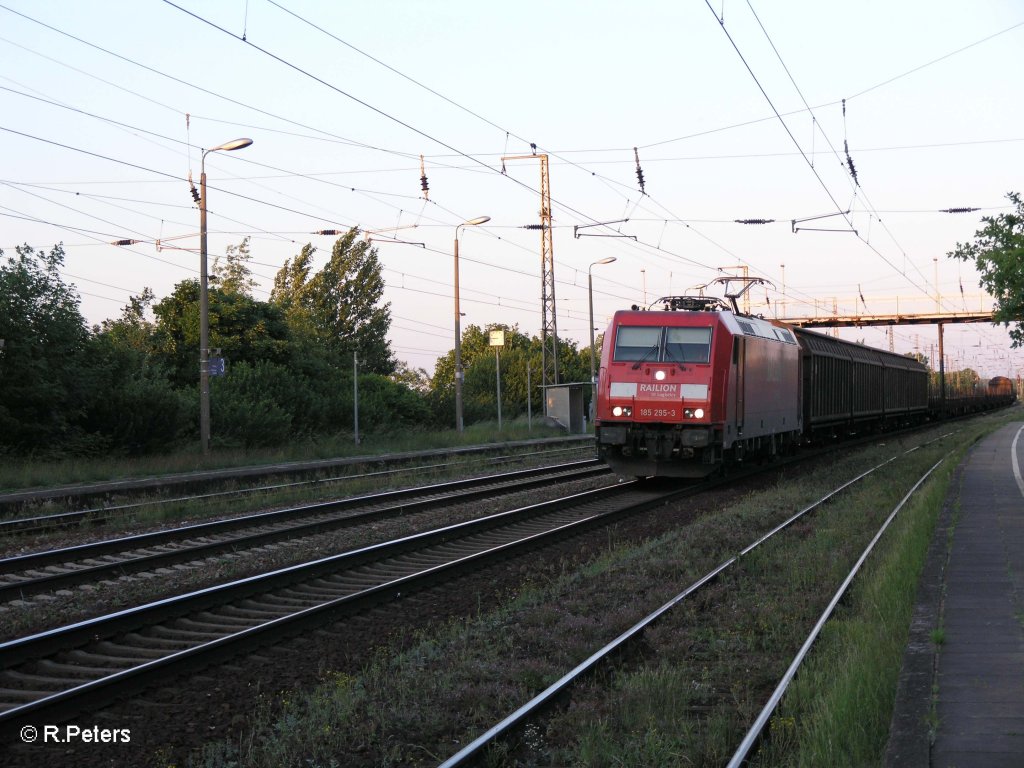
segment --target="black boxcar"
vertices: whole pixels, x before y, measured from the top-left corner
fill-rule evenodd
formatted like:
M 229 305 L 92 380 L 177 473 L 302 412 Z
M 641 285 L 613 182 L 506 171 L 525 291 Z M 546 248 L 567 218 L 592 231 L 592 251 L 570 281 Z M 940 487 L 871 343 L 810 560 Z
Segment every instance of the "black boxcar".
M 922 420 L 926 416 L 928 408 L 928 372 L 925 366 L 913 358 L 880 350 L 800 328 L 793 328 L 802 351 L 803 421 L 805 433 L 821 432 L 848 433 L 862 431 L 865 422 L 884 427 Z

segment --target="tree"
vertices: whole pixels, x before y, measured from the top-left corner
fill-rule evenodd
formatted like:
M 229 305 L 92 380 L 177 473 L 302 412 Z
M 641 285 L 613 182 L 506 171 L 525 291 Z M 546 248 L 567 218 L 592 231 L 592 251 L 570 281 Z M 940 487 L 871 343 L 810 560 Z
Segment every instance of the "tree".
M 131 296 L 119 319 L 105 321 L 94 330 L 88 344 L 88 354 L 94 373 L 96 386 L 86 407 L 85 426 L 88 431 L 104 437 L 113 451 L 133 454 L 165 451 L 194 428 L 195 404 L 191 401 L 194 394 L 174 389 L 168 377 L 168 368 L 159 361 L 154 345 L 156 326 L 144 316 L 154 297 L 152 290 L 147 287 L 139 296 Z
M 304 299 L 312 266 L 312 259 L 317 249 L 307 242 L 294 260 L 287 260 L 275 276 L 274 286 L 271 292 L 270 301 L 282 308 L 285 312 L 290 324 L 299 324 L 308 320 L 308 313 L 304 306 Z
M 313 340 L 318 348 L 331 354 L 335 365 L 347 366 L 351 364 L 353 353 L 358 353 L 361 372 L 389 375 L 394 372 L 396 364 L 387 339 L 387 333 L 390 326 L 390 303 L 381 304 L 384 282 L 376 251 L 367 242 L 357 239 L 357 230 L 353 229 L 335 242 L 330 258 L 320 271 L 310 277 L 311 263 L 315 249 L 308 243 L 293 261 L 286 262 L 276 276 L 271 301 L 283 309 L 294 333 Z
M 389 377 L 391 381 L 405 386 L 414 392 L 425 395 L 430 391 L 431 385 L 431 378 L 427 371 L 422 367 L 416 368 L 411 368 L 408 364 L 403 361 L 397 361 L 395 370 Z
M 1009 330 L 1013 347 L 1024 346 L 1024 201 L 1019 193 L 1010 192 L 1007 197 L 1015 207 L 1015 212 L 982 217 L 983 228 L 975 232 L 975 241 L 971 243 L 957 243 L 956 249 L 948 253 L 950 257 L 974 263 L 980 275 L 979 284 L 997 300 L 992 321 L 1008 326 L 1014 324 Z
M 943 377 L 946 397 L 952 399 L 977 396 L 985 393 L 985 385 L 977 372 L 970 368 L 965 368 L 960 370 L 950 371 L 945 371 Z M 929 390 L 930 396 L 937 396 L 942 388 L 942 380 L 938 371 L 934 370 L 929 373 Z
M 489 346 L 489 331 L 497 329 L 505 330 L 505 348 L 503 352 L 530 345 L 530 339 L 513 327 L 491 323 L 485 329 L 473 323 L 463 329 L 460 344 L 461 359 L 465 374 L 463 397 L 464 420 L 468 423 L 483 419 L 496 418 L 494 352 Z M 435 420 L 440 424 L 450 424 L 454 416 L 454 349 L 450 351 L 436 361 L 429 397 Z M 503 405 L 509 401 L 503 391 Z
M 145 313 L 155 299 L 155 295 L 150 287 L 145 287 L 140 295 L 129 297 L 129 303 L 123 307 L 121 317 L 115 320 L 105 319 L 100 326 L 93 326 L 93 337 L 106 336 L 113 346 L 135 353 L 144 357 L 152 351 L 152 337 L 155 330 L 154 324 L 146 319 Z
M 505 330 L 505 345 L 501 351 L 502 403 L 503 417 L 512 418 L 527 412 L 527 384 L 529 380 L 530 406 L 534 414 L 540 414 L 544 406 L 541 386 L 542 346 L 539 338 L 526 336 L 514 325 L 490 324 L 484 328 L 471 324 L 462 332 L 461 355 L 465 374 L 464 399 L 464 417 L 466 422 L 496 419 L 496 365 L 494 349 L 489 346 L 489 330 L 500 329 Z M 451 424 L 454 417 L 454 350 L 437 360 L 428 398 L 437 424 Z M 575 342 L 560 338 L 559 349 L 559 370 L 561 383 L 589 381 L 589 349 L 579 350 Z M 587 386 L 585 396 L 588 403 L 590 394 Z
M 220 349 L 228 363 L 269 361 L 285 363 L 289 355 L 289 332 L 282 310 L 276 305 L 256 300 L 242 293 L 228 293 L 212 287 L 209 291 L 209 313 L 210 345 L 212 349 Z M 190 278 L 177 284 L 172 294 L 153 306 L 157 320 L 154 335 L 154 346 L 159 358 L 168 368 L 175 386 L 184 387 L 198 383 L 199 337 L 199 280 Z
M 252 272 L 248 265 L 250 258 L 249 243 L 250 239 L 247 235 L 238 246 L 232 245 L 227 246 L 223 266 L 219 256 L 215 258 L 211 274 L 209 278 L 210 285 L 217 287 L 226 294 L 236 293 L 251 297 L 253 289 L 256 285 L 256 281 L 252 279 Z
M 0 338 L 5 339 L 0 355 L 0 449 L 31 453 L 60 453 L 66 449 L 77 450 L 82 432 L 77 428 L 90 379 L 84 356 L 89 333 L 79 309 L 79 299 L 74 287 L 64 283 L 59 271 L 64 261 L 63 245 L 57 244 L 49 253 L 34 251 L 28 244 L 16 248 L 17 256 L 0 263 Z

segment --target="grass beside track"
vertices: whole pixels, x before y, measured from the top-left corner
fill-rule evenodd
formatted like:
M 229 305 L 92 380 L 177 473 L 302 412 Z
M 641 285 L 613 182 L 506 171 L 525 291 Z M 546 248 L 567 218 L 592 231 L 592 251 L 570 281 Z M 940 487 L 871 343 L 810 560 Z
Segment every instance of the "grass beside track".
M 531 430 L 524 421 L 506 422 L 501 432 L 493 422 L 469 425 L 461 435 L 453 430 L 429 431 L 408 431 L 390 434 L 370 434 L 363 437 L 357 446 L 350 433 L 292 444 L 282 449 L 215 449 L 205 458 L 198 449 L 141 457 L 90 457 L 41 462 L 30 458 L 6 457 L 0 464 L 0 491 L 142 477 L 166 474 L 286 462 L 448 448 L 564 435 L 563 431 L 541 425 L 540 420 L 536 420 Z
M 573 692 L 572 702 L 489 755 L 491 765 L 680 766 L 725 764 L 834 592 L 881 523 L 918 478 L 943 455 L 950 454 L 942 468 L 901 513 L 859 575 L 854 589 L 816 644 L 772 724 L 769 749 L 757 758 L 762 765 L 877 765 L 881 760 L 918 577 L 953 468 L 977 438 L 1020 415 L 1010 412 L 937 427 L 923 435 L 879 443 L 787 480 L 640 545 L 610 545 L 600 556 L 556 564 L 532 575 L 508 601 L 471 618 L 421 632 L 415 646 L 399 655 L 382 648 L 376 659 L 358 674 L 331 674 L 314 690 L 266 698 L 230 742 L 212 743 L 187 761 L 194 766 L 333 766 L 434 765 L 527 700 L 592 652 L 777 523 L 857 473 L 934 436 L 957 429 L 958 433 L 897 459 L 751 555 L 720 580 L 683 603 L 650 630 L 630 655 Z
M 752 766 L 858 766 L 881 765 L 888 737 L 894 698 L 921 573 L 956 469 L 969 447 L 986 434 L 1010 419 L 1001 418 L 982 429 L 966 429 L 964 439 L 900 513 L 870 557 L 844 602 L 842 614 L 828 625 L 783 700 L 771 724 L 766 741 Z M 934 627 L 931 641 L 941 643 L 942 627 Z
M 467 430 L 462 439 L 452 441 L 453 433 L 426 434 L 403 441 L 349 446 L 330 458 L 371 457 L 367 463 L 308 472 L 297 478 L 284 474 L 253 479 L 227 478 L 201 491 L 162 488 L 126 490 L 101 502 L 93 499 L 90 506 L 102 509 L 98 518 L 82 518 L 77 524 L 17 535 L 0 541 L 0 555 L 93 539 L 99 536 L 127 534 L 157 526 L 199 521 L 254 511 L 309 503 L 417 485 L 421 485 L 548 464 L 569 462 L 593 458 L 593 445 L 586 441 L 553 452 L 543 447 L 504 447 L 515 441 L 564 437 L 564 431 L 547 429 L 496 431 L 479 425 Z M 0 510 L 0 520 L 40 517 L 81 510 L 84 506 L 75 499 L 55 498 Z M 89 471 L 105 472 L 104 481 L 130 476 L 169 473 L 175 464 L 155 465 L 152 459 L 125 465 L 125 475 L 118 475 L 118 463 L 99 463 Z M 497 462 L 477 453 L 451 455 L 446 462 L 428 451 L 453 447 L 481 446 L 492 447 L 486 453 L 519 457 Z M 416 451 L 427 451 L 423 459 L 412 458 L 389 470 L 373 465 L 372 456 Z M 49 487 L 62 485 L 63 472 L 72 465 L 33 468 L 33 477 L 46 477 Z M 251 465 L 270 460 L 293 460 L 294 456 L 243 454 L 235 457 Z M 0 464 L 0 474 L 12 471 Z

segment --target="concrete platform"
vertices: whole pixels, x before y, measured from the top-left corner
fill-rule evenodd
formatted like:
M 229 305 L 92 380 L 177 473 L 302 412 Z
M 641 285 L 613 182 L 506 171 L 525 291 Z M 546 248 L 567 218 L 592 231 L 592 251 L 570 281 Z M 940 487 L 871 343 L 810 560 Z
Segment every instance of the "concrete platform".
M 892 768 L 1024 768 L 1024 478 L 1024 426 L 1019 422 L 1002 427 L 975 445 L 957 469 L 921 580 L 884 763 Z M 937 646 L 932 632 L 940 626 L 945 634 Z

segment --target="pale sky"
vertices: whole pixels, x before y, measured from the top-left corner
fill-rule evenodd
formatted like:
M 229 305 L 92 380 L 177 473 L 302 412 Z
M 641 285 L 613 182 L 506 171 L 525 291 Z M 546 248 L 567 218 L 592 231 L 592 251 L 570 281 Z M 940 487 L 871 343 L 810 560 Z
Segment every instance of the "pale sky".
M 250 235 L 259 298 L 266 299 L 276 270 L 308 241 L 319 247 L 318 268 L 336 239 L 313 231 L 355 227 L 409 242 L 377 244 L 394 318 L 390 336 L 397 358 L 427 370 L 453 345 L 452 254 L 456 224 L 479 215 L 492 217 L 487 225 L 463 228 L 460 247 L 462 324 L 509 323 L 532 335 L 540 330 L 540 234 L 523 226 L 540 222 L 539 162 L 500 160 L 536 151 L 550 155 L 558 334 L 587 344 L 587 266 L 612 255 L 617 262 L 593 267 L 596 326 L 603 328 L 613 311 L 706 283 L 722 268 L 742 267 L 776 286 L 753 290 L 754 311 L 770 316 L 814 311 L 858 313 L 925 312 L 989 308 L 972 269 L 945 256 L 980 227 L 980 217 L 1007 211 L 1006 192 L 1024 192 L 1024 94 L 1019 63 L 1024 44 L 1024 4 L 1017 2 L 663 2 L 412 2 L 341 3 L 304 0 L 95 0 L 0 0 L 0 248 L 66 246 L 66 279 L 78 287 L 89 324 L 117 316 L 129 297 L 149 285 L 161 299 L 181 280 L 198 275 L 199 216 L 186 178 L 199 182 L 201 150 L 241 136 L 254 139 L 246 150 L 207 155 L 210 257 Z M 945 349 L 955 367 L 971 366 L 984 375 L 1024 373 L 1024 352 L 1011 351 L 1006 331 L 986 325 L 948 326 Z M 896 350 L 930 352 L 934 327 L 897 328 Z M 841 334 L 887 347 L 884 330 L 864 329 Z M 428 177 L 429 201 L 420 189 L 420 154 Z M 634 146 L 645 178 L 644 195 L 638 189 Z M 963 206 L 981 210 L 956 215 L 939 211 Z M 774 219 L 765 225 L 738 224 L 735 219 Z

